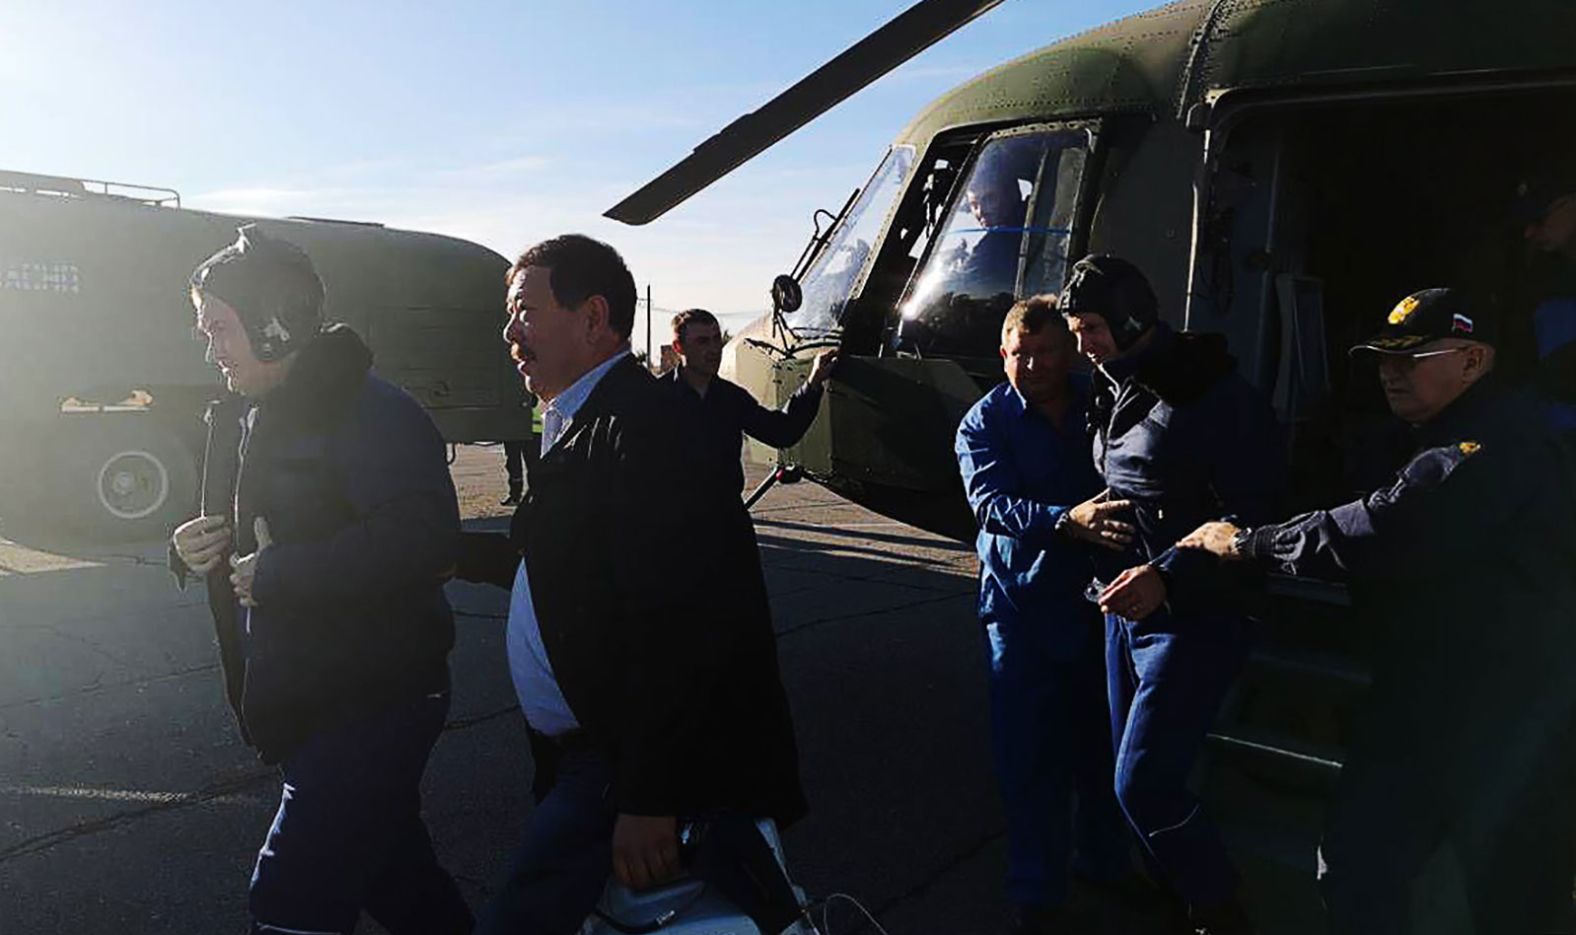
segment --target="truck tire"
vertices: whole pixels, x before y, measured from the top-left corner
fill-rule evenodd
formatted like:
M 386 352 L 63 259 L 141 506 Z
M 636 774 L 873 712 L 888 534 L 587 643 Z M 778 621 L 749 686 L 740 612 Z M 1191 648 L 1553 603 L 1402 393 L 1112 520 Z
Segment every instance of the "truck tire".
M 87 534 L 118 541 L 166 536 L 173 525 L 193 514 L 196 498 L 197 468 L 195 455 L 174 430 L 164 423 L 144 415 L 86 417 L 66 449 L 71 453 L 62 470 L 64 505 L 67 512 Z

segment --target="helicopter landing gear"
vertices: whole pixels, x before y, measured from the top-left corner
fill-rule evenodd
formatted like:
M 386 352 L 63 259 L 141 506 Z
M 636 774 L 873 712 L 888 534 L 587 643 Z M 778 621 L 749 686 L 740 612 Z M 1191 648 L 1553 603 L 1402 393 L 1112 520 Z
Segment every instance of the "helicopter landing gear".
M 779 464 L 755 489 L 744 502 L 744 507 L 746 511 L 750 510 L 768 491 L 778 483 L 791 484 L 799 482 L 803 476 L 802 468 L 796 465 L 783 465 Z

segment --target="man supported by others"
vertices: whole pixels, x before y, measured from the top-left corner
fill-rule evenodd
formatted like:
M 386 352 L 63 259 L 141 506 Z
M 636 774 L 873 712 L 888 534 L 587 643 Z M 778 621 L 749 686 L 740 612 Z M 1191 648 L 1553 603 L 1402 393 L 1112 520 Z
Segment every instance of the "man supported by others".
M 406 393 L 370 373 L 371 353 L 356 334 L 343 326 L 322 326 L 323 287 L 305 253 L 248 225 L 236 241 L 201 265 L 191 281 L 199 328 L 233 395 L 210 409 L 202 515 L 182 525 L 172 537 L 172 569 L 205 577 L 221 650 L 227 694 L 246 738 L 265 762 L 280 764 L 284 783 L 280 807 L 255 864 L 249 903 L 256 933 L 349 933 L 363 909 L 392 933 L 464 933 L 472 919 L 450 876 L 438 865 L 420 813 L 419 782 L 450 705 L 447 657 L 455 634 L 442 583 L 457 554 L 459 515 L 442 439 L 426 414 Z
M 542 241 L 525 252 L 509 270 L 507 343 L 529 390 L 545 402 L 541 457 L 508 535 L 466 534 L 459 576 L 512 588 L 507 641 L 510 668 L 531 735 L 537 802 L 503 886 L 478 927 L 485 934 L 573 935 L 591 912 L 610 876 L 638 890 L 670 878 L 680 869 L 678 823 L 682 818 L 728 813 L 790 822 L 804 812 L 793 729 L 779 674 L 766 594 L 747 516 L 738 497 L 688 466 L 700 430 L 693 411 L 629 354 L 636 296 L 633 278 L 614 248 L 578 234 Z M 672 548 L 675 529 L 687 531 L 684 549 Z
M 1576 507 L 1570 459 L 1549 433 L 1535 401 L 1504 386 L 1494 374 L 1494 324 L 1453 289 L 1429 289 L 1402 300 L 1375 338 L 1353 349 L 1378 356 L 1380 380 L 1392 412 L 1414 428 L 1415 453 L 1390 483 L 1352 502 L 1277 523 L 1212 523 L 1186 536 L 1179 545 L 1296 574 L 1349 579 L 1358 611 L 1379 627 L 1372 688 L 1345 766 L 1321 850 L 1323 887 L 1333 931 L 1347 935 L 1474 930 L 1481 932 L 1570 932 L 1572 862 L 1571 731 L 1576 689 L 1568 667 L 1576 649 Z
M 680 362 L 668 378 L 683 397 L 699 402 L 704 458 L 726 482 L 731 492 L 738 493 L 744 486 L 741 450 L 744 434 L 780 450 L 796 444 L 812 424 L 819 409 L 825 383 L 836 361 L 836 351 L 824 351 L 815 358 L 809 377 L 780 411 L 761 405 L 743 388 L 719 376 L 723 345 L 719 321 L 705 309 L 690 309 L 676 315 L 672 321 L 673 345 Z
M 1095 461 L 1113 498 L 1131 501 L 1136 535 L 1128 551 L 1096 556 L 1101 581 L 1110 582 L 1097 597 L 1106 617 L 1109 690 L 1116 761 L 1116 797 L 1158 875 L 1187 903 L 1193 924 L 1213 934 L 1252 930 L 1237 898 L 1235 874 L 1217 830 L 1186 782 L 1220 704 L 1245 663 L 1249 646 L 1248 621 L 1234 600 L 1240 583 L 1210 556 L 1175 550 L 1176 539 L 1206 520 L 1235 516 L 1254 523 L 1274 515 L 1286 485 L 1286 468 L 1277 426 L 1270 407 L 1237 371 L 1220 335 L 1176 333 L 1158 319 L 1158 304 L 1148 281 L 1134 265 L 1113 256 L 1090 256 L 1076 263 L 1059 303 L 1080 350 L 1096 367 L 1091 415 Z
M 1000 349 L 1007 381 L 989 392 L 962 418 L 954 447 L 968 500 L 980 527 L 976 544 L 981 565 L 979 607 L 988 657 L 993 754 L 1008 826 L 1008 895 L 1016 909 L 1015 932 L 1031 935 L 1066 931 L 1067 870 L 1070 859 L 1080 874 L 1097 882 L 1117 883 L 1128 871 L 1128 834 L 1112 793 L 1112 756 L 1104 674 L 1103 627 L 1096 609 L 1082 594 L 1093 570 L 1083 546 L 1069 535 L 1121 549 L 1131 537 L 1131 527 L 1116 517 L 1128 504 L 1098 499 L 1102 484 L 1092 464 L 1085 431 L 1088 379 L 1070 375 L 1074 344 L 1050 294 L 1017 302 L 1005 318 Z

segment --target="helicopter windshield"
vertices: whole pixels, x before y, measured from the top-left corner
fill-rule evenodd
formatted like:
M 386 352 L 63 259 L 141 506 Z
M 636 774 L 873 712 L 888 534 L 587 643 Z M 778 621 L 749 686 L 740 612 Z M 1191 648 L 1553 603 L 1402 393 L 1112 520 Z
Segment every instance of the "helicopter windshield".
M 784 317 L 787 323 L 798 334 L 824 335 L 837 329 L 855 280 L 864 265 L 890 206 L 903 186 L 914 160 L 914 149 L 905 146 L 891 149 L 861 193 L 828 244 L 802 280 L 803 302 L 799 310 Z
M 1086 130 L 1058 129 L 992 138 L 982 147 L 957 195 L 941 236 L 936 239 L 908 300 L 904 304 L 897 339 L 898 348 L 926 354 L 967 357 L 995 357 L 1001 323 L 1015 298 L 1061 289 L 1065 276 L 1073 221 L 1090 139 Z

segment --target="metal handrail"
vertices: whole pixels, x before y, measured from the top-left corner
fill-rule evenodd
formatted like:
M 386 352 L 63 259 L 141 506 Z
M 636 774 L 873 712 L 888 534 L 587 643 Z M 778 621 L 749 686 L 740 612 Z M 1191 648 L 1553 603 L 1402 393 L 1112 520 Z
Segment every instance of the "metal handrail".
M 136 201 L 153 206 L 181 207 L 181 197 L 178 191 L 169 188 L 103 180 L 57 176 L 11 171 L 0 171 L 0 190 L 65 197 L 101 197 Z

